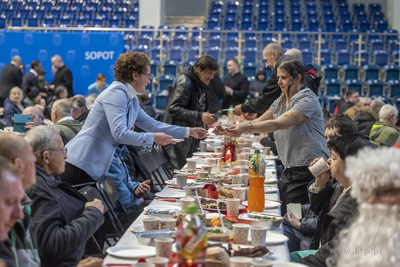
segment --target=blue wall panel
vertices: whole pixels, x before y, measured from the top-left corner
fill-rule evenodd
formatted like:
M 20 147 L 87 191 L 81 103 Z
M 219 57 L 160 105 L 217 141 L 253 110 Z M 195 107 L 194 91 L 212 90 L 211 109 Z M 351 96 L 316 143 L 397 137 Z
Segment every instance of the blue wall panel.
M 31 60 L 40 60 L 44 69 L 47 73 L 45 78 L 50 84 L 54 76 L 51 70 L 51 57 L 58 54 L 62 57 L 65 64 L 72 72 L 74 80 L 73 87 L 75 94 L 87 95 L 87 87 L 95 81 L 97 74 L 102 73 L 107 76 L 107 83 L 111 83 L 114 77 L 113 68 L 115 62 L 120 54 L 123 53 L 123 35 L 119 33 L 51 33 L 29 32 L 0 32 L 0 69 L 9 63 L 12 57 L 16 55 L 20 55 L 26 68 L 25 72 L 29 71 Z

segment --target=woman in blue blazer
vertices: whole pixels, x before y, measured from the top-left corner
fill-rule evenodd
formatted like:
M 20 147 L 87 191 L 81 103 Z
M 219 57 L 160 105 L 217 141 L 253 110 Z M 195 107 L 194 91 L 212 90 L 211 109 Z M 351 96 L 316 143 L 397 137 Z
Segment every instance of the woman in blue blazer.
M 14 123 L 14 115 L 17 114 L 22 114 L 22 111 L 29 105 L 23 101 L 22 102 L 23 97 L 23 93 L 21 88 L 17 87 L 15 87 L 11 89 L 9 97 L 4 101 L 4 105 L 3 114 L 6 121 L 11 125 L 15 124 Z
M 78 184 L 96 181 L 103 175 L 107 174 L 116 147 L 120 144 L 152 147 L 154 141 L 161 145 L 175 143 L 172 139 L 181 139 L 191 136 L 201 140 L 207 135 L 207 131 L 201 127 L 193 128 L 175 126 L 159 122 L 150 117 L 141 109 L 136 95 L 145 92 L 145 87 L 151 82 L 150 60 L 144 53 L 136 52 L 129 52 L 120 56 L 115 64 L 114 70 L 115 74 L 115 81 L 101 94 L 97 98 L 88 116 L 86 121 L 78 135 L 67 144 L 68 154 L 65 172 L 60 176 L 62 180 L 72 184 Z M 145 133 L 133 132 L 134 124 L 145 131 Z

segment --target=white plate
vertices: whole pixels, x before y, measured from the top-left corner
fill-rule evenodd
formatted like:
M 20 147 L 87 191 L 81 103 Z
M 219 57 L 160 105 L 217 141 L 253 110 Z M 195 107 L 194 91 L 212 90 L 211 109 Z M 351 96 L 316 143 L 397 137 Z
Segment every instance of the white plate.
M 126 258 L 132 259 L 145 258 L 151 257 L 156 255 L 156 252 L 155 247 L 139 245 L 132 245 L 128 246 L 116 246 L 108 248 L 106 252 L 110 255 L 117 257 Z
M 202 158 L 207 158 L 211 156 L 211 151 L 210 153 L 208 152 L 197 152 L 193 153 L 193 156 L 196 156 Z
M 300 264 L 301 263 L 287 262 L 280 262 L 274 261 L 273 264 L 274 267 L 306 267 L 306 265 Z
M 286 236 L 281 234 L 274 233 L 270 231 L 267 231 L 266 243 L 264 244 L 267 246 L 271 246 L 283 244 L 285 242 L 289 240 L 290 239 Z M 248 241 L 251 242 L 251 231 L 249 231 L 248 237 Z M 275 267 L 275 265 L 273 266 Z
M 281 203 L 273 201 L 265 200 L 265 209 L 272 209 L 277 208 L 281 206 Z M 241 203 L 245 206 L 248 206 L 248 201 L 245 201 Z
M 278 156 L 263 155 L 263 158 L 268 160 L 277 159 L 278 159 Z
M 186 196 L 185 192 L 182 190 L 177 189 L 176 192 L 175 192 L 171 195 L 170 193 L 160 192 L 156 193 L 155 196 L 161 198 L 185 198 Z
M 183 139 L 173 139 L 171 140 L 177 143 L 183 142 L 185 140 Z
M 265 194 L 274 193 L 278 192 L 280 190 L 276 187 L 264 187 L 264 192 Z
M 264 184 L 276 184 L 278 181 L 279 180 L 271 177 L 266 177 L 264 181 Z

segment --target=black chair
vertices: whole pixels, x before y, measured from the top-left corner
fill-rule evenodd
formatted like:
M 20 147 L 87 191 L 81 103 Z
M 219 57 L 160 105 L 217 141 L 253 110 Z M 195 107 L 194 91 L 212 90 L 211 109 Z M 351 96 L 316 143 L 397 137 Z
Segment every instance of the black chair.
M 161 164 L 158 162 L 156 160 L 152 154 L 152 149 L 148 149 L 138 152 L 141 159 L 143 163 L 149 172 L 154 185 L 155 190 L 157 191 L 161 191 L 166 185 L 159 170 L 160 169 L 162 169 Z
M 120 195 L 113 182 L 110 178 L 103 175 L 97 182 L 96 184 L 97 188 L 98 189 L 105 200 L 112 215 L 116 220 L 116 223 L 119 228 L 122 232 L 122 235 L 126 230 L 121 222 L 123 220 L 127 221 L 129 226 L 132 222 L 133 222 L 130 217 L 127 211 L 120 201 Z M 115 212 L 116 207 L 121 210 L 125 217 L 117 216 Z
M 167 166 L 167 162 L 164 156 L 158 147 L 153 147 L 152 151 L 151 152 L 153 156 L 157 163 L 158 164 L 160 165 L 161 169 L 159 169 L 159 171 L 161 174 L 164 182 L 173 178 L 173 172 L 172 174 Z

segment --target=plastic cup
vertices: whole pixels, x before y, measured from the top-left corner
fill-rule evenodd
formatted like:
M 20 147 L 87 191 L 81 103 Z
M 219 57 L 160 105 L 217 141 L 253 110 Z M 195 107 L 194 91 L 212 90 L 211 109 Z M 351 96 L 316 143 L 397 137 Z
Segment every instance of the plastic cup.
M 255 135 L 253 139 L 254 144 L 255 143 L 259 143 L 260 139 L 260 136 L 259 135 Z
M 196 204 L 194 203 L 194 199 L 192 198 L 182 198 L 180 199 L 181 205 L 181 211 L 185 211 L 187 210 L 187 206 L 190 205 Z
M 269 155 L 271 150 L 271 147 L 264 147 L 263 152 L 264 155 Z
M 160 219 L 156 217 L 147 217 L 149 218 L 144 218 L 143 221 L 144 228 L 146 231 L 151 230 L 158 230 L 159 228 Z
M 166 229 L 175 230 L 176 226 L 176 223 L 177 219 L 173 218 L 161 218 L 160 221 L 161 229 Z
M 206 171 L 199 171 L 197 172 L 198 178 L 207 178 L 208 174 L 210 173 Z
M 147 258 L 146 261 L 148 263 L 154 264 L 157 267 L 166 267 L 169 262 L 169 259 L 168 258 L 160 257 L 153 257 L 151 258 Z
M 187 184 L 187 175 L 185 174 L 176 174 L 177 186 L 179 188 L 183 188 L 183 186 Z
M 265 226 L 253 225 L 255 226 L 251 226 L 250 231 L 251 229 L 251 240 L 252 246 L 256 247 L 259 246 L 265 246 L 265 242 L 268 228 Z
M 240 172 L 241 174 L 245 174 L 248 175 L 249 173 L 249 167 L 247 166 L 240 166 Z
M 184 191 L 186 195 L 186 197 L 189 197 L 196 196 L 196 192 L 197 190 L 196 186 L 183 186 Z
M 227 216 L 230 217 L 238 217 L 239 213 L 239 209 L 240 201 L 242 201 L 238 198 L 229 198 L 231 199 L 226 199 L 227 211 Z
M 199 144 L 200 148 L 200 152 L 206 152 L 207 148 L 207 143 L 205 142 L 200 142 L 200 146 Z
M 250 267 L 252 259 L 248 257 L 236 256 L 230 258 L 230 267 Z
M 248 166 L 248 161 L 249 163 L 248 159 L 244 159 L 242 160 L 238 160 L 239 164 L 239 166 Z
M 223 148 L 225 147 L 222 146 L 214 146 L 214 153 L 222 153 L 223 152 Z
M 240 175 L 230 175 L 231 179 L 232 179 L 231 183 L 234 184 L 242 184 L 242 176 Z
M 190 197 L 194 199 L 194 203 L 197 207 L 198 210 L 201 210 L 201 198 L 203 197 L 199 196 L 192 196 Z
M 245 201 L 248 201 L 248 197 L 249 187 L 246 187 L 245 196 Z
M 246 224 L 238 223 L 233 225 L 234 235 L 234 243 L 237 244 L 247 245 L 248 234 L 250 227 L 250 225 Z
M 187 159 L 187 166 L 188 170 L 194 170 L 196 169 L 197 161 L 196 159 Z
M 172 238 L 155 238 L 154 241 L 155 242 L 156 254 L 157 257 L 162 257 L 166 258 L 170 260 L 171 259 L 172 245 L 174 241 L 174 239 Z
M 233 197 L 239 199 L 240 199 L 241 202 L 245 201 L 245 197 L 246 189 L 245 187 L 234 187 L 236 188 L 232 188 L 233 192 Z
M 211 166 L 216 166 L 218 162 L 218 158 L 207 158 L 207 164 Z
M 208 172 L 209 175 L 211 172 L 212 166 L 210 165 L 203 165 L 201 168 L 202 171 Z
M 273 262 L 269 260 L 253 260 L 252 265 L 254 267 L 271 267 L 273 266 Z
M 249 180 L 249 174 L 247 173 L 241 173 L 242 180 L 242 184 L 245 184 L 243 185 L 248 186 Z M 248 169 L 247 170 L 248 172 Z
M 324 158 L 321 157 L 314 165 L 309 167 L 310 172 L 312 173 L 315 178 L 324 172 L 328 171 L 330 168 L 330 167 L 327 163 Z

